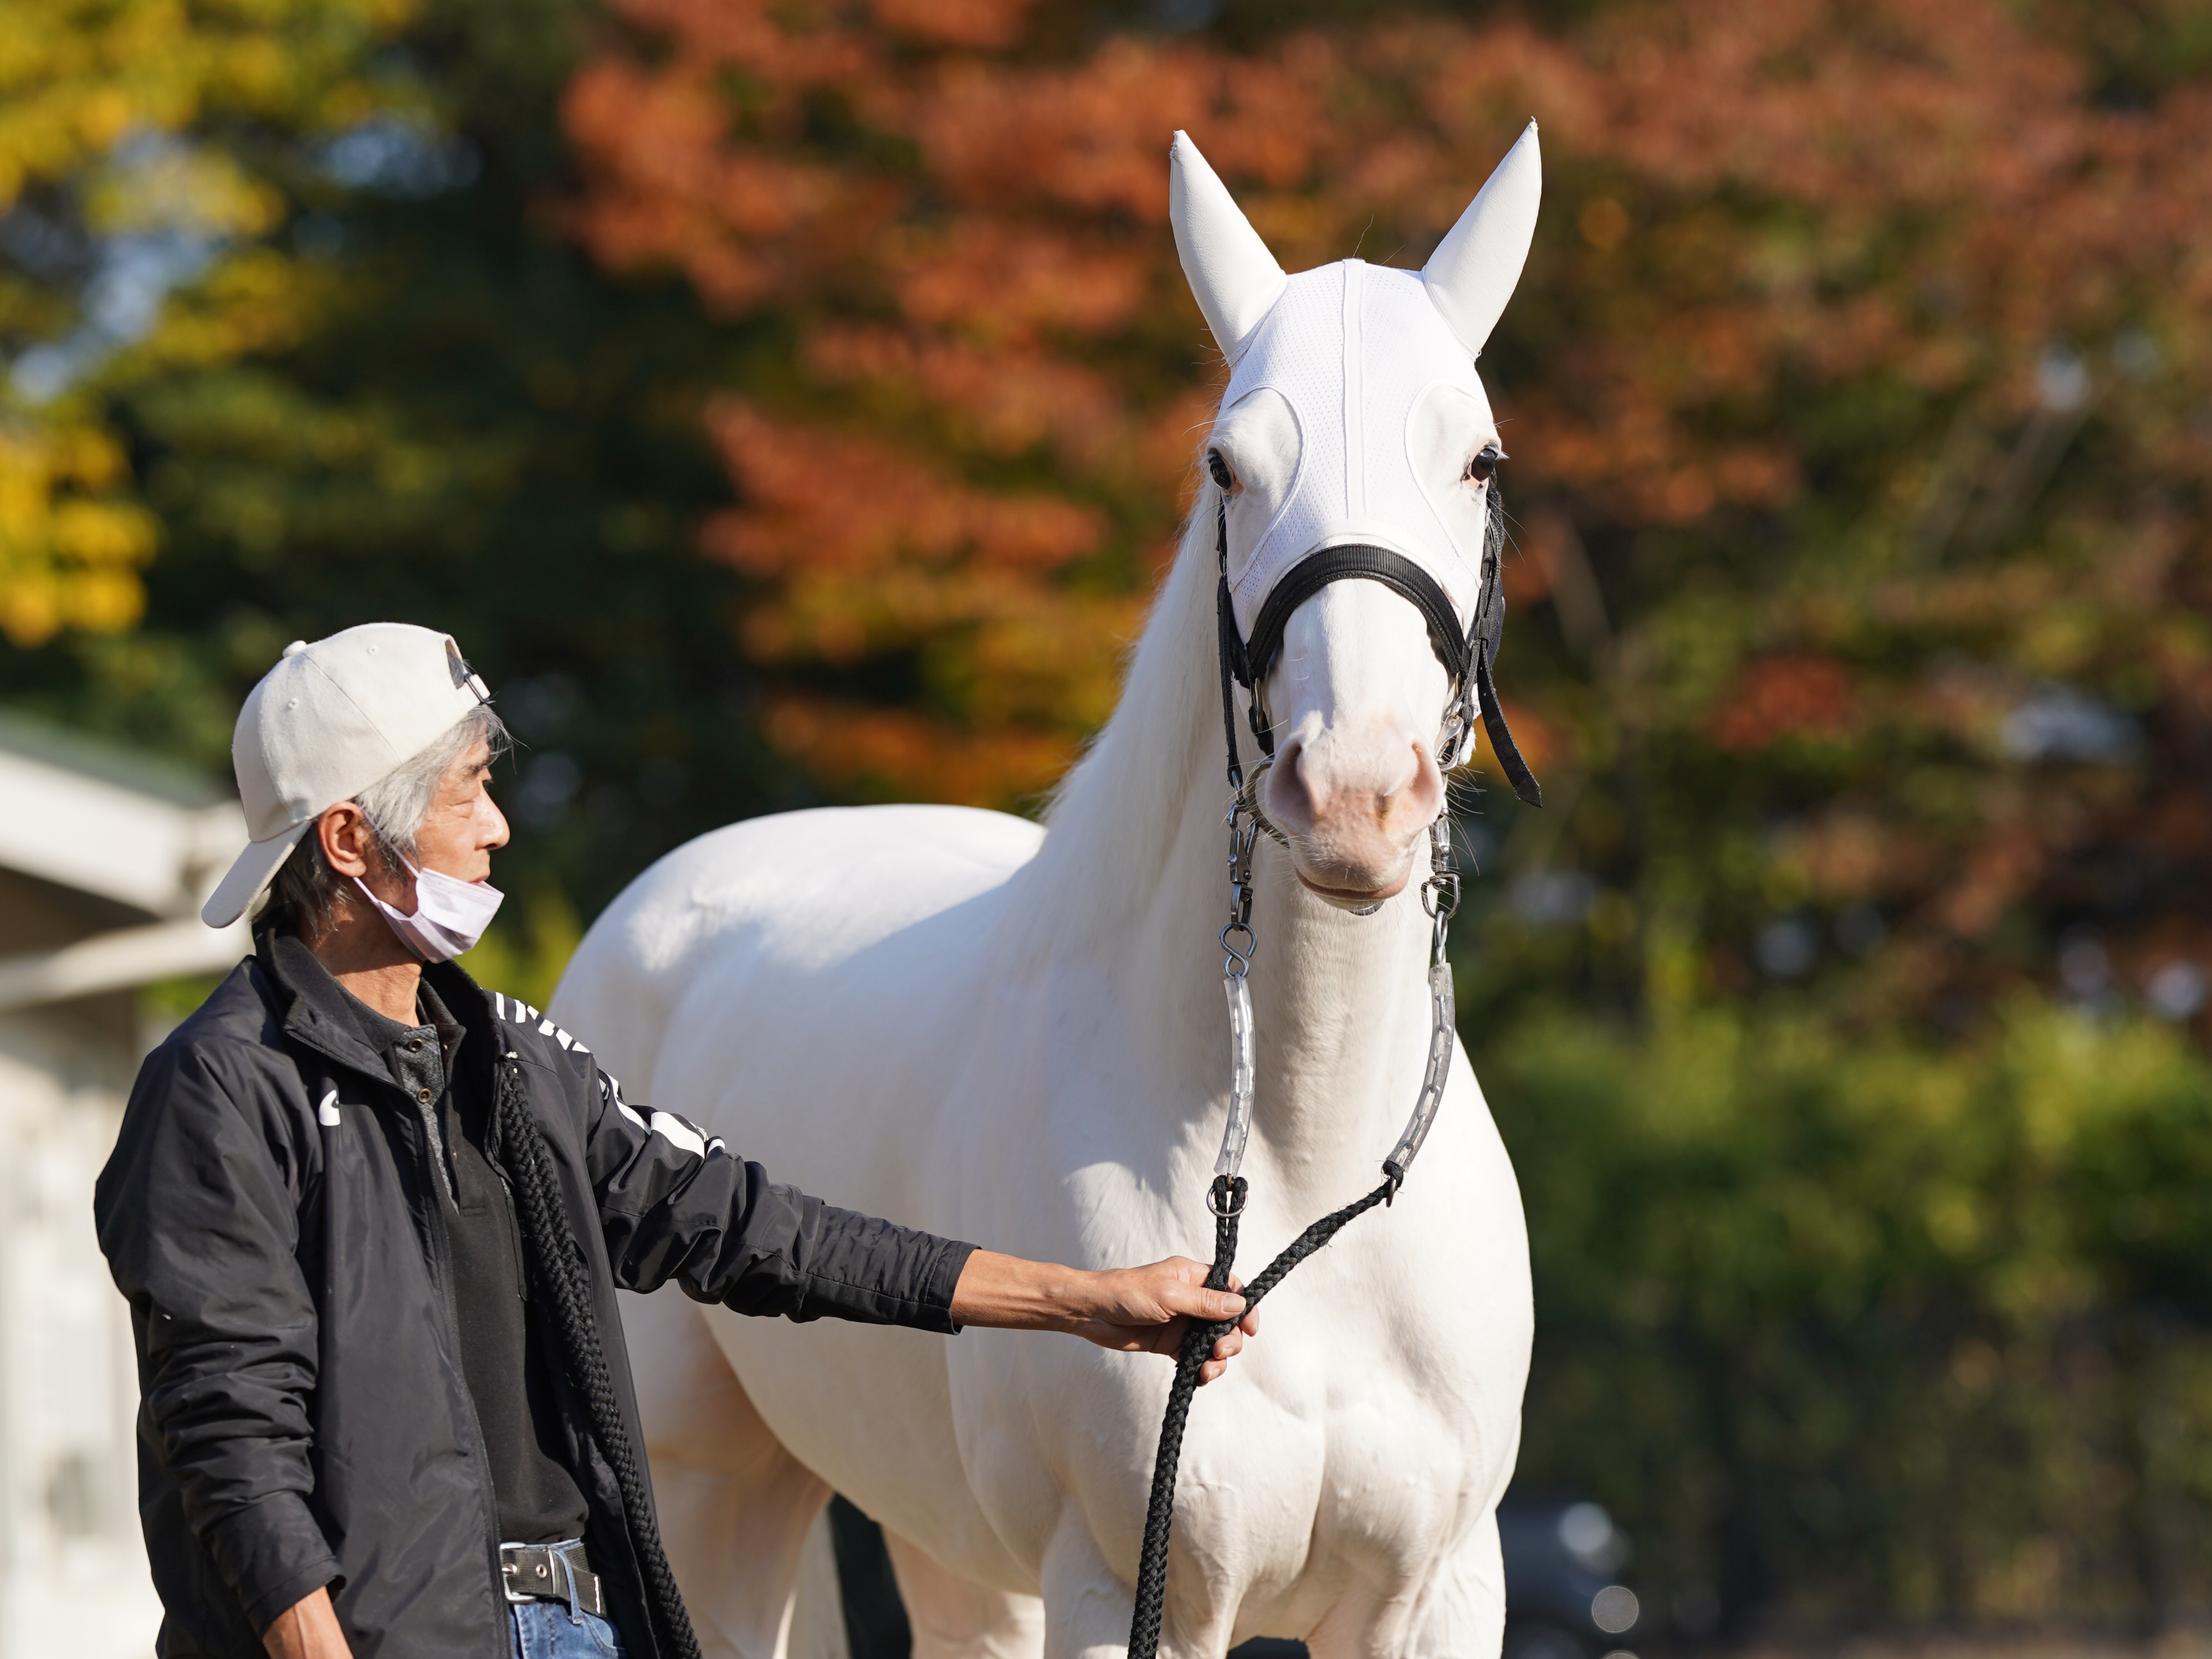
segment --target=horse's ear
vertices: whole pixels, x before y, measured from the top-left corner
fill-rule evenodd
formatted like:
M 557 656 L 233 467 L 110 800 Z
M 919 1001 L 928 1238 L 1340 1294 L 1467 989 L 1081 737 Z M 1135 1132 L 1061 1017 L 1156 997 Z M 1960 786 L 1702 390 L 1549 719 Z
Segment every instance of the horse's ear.
M 1287 282 L 1286 276 L 1186 132 L 1176 131 L 1170 150 L 1170 218 L 1180 260 L 1191 289 L 1223 354 L 1230 358 L 1274 304 Z
M 1536 122 L 1532 121 L 1425 265 L 1421 276 L 1431 301 L 1471 355 L 1479 355 L 1516 285 L 1532 241 L 1540 195 L 1540 164 Z

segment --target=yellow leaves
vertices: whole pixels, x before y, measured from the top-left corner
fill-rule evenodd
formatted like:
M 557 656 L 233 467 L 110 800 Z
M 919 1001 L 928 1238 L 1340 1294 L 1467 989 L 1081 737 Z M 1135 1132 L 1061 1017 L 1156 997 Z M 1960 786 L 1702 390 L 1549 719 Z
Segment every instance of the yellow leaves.
M 320 312 L 336 278 L 329 272 L 265 245 L 250 245 L 221 261 L 188 292 L 172 297 L 155 332 L 137 350 L 149 367 L 204 366 L 231 361 L 252 352 L 281 349 L 303 337 Z
M 0 0 L 0 211 L 30 182 L 58 180 L 96 162 L 135 134 L 184 131 L 210 108 L 321 125 L 362 102 L 359 94 L 368 48 L 404 25 L 418 10 L 418 0 L 267 0 L 252 6 L 194 7 L 178 0 Z M 219 205 L 226 215 L 252 216 L 250 189 Z
M 173 129 L 189 120 L 197 109 L 206 70 L 205 55 L 193 41 L 187 11 L 172 0 L 127 0 L 118 6 L 90 0 L 9 0 L 0 7 L 0 38 L 14 44 L 0 58 L 0 204 L 9 203 L 29 179 L 54 179 L 108 151 L 134 128 Z
M 122 451 L 109 435 L 93 428 L 70 424 L 51 431 L 0 431 L 0 631 L 16 647 L 37 646 L 64 629 L 112 633 L 136 624 L 144 603 L 137 570 L 152 557 L 158 538 L 157 521 L 143 507 L 118 492 L 129 481 Z
M 40 276 L 46 289 L 18 285 L 17 306 L 39 308 L 35 330 L 68 368 L 43 384 L 27 374 L 14 383 L 19 398 L 49 399 L 91 374 L 119 386 L 182 367 L 207 367 L 290 343 L 301 336 L 327 282 L 262 241 L 286 216 L 284 193 L 221 135 L 242 121 L 314 137 L 391 100 L 367 80 L 370 50 L 415 15 L 416 0 L 0 0 L 0 213 L 12 209 L 26 189 L 46 185 L 92 243 L 95 269 L 125 300 L 67 322 L 73 277 Z M 34 646 L 66 631 L 111 633 L 134 626 L 145 602 L 138 573 L 158 545 L 158 520 L 136 499 L 120 449 L 71 399 L 20 406 L 0 437 L 0 630 L 16 646 Z
M 262 235 L 276 223 L 284 208 L 281 192 L 247 174 L 233 158 L 217 150 L 178 143 L 147 148 L 134 154 L 130 167 L 100 168 L 83 196 L 86 228 L 100 236 L 177 228 L 220 238 Z
M 131 98 L 115 87 L 100 87 L 89 93 L 77 111 L 76 124 L 78 135 L 88 149 L 104 150 L 112 147 L 132 125 L 136 112 Z
M 106 502 L 68 499 L 56 505 L 52 514 L 52 543 L 57 555 L 64 560 L 86 566 L 126 567 L 142 561 L 151 551 L 152 539 L 146 515 L 132 508 Z

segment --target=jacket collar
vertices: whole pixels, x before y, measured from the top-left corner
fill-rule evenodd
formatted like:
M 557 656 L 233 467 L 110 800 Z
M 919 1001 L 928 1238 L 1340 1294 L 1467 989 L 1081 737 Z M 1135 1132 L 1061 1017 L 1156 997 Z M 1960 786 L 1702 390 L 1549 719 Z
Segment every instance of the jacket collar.
M 256 957 L 274 991 L 284 1033 L 305 1046 L 356 1071 L 389 1083 L 389 1067 L 380 1050 L 369 1042 L 337 982 L 298 936 L 288 929 L 270 928 L 256 934 Z
M 456 961 L 427 964 L 422 974 L 426 984 L 464 1028 L 471 1028 L 479 1018 L 489 1021 L 492 1017 L 489 995 Z
M 384 1054 L 368 1039 L 344 991 L 296 933 L 286 928 L 270 927 L 256 933 L 256 958 L 274 992 L 284 1033 L 313 1050 L 378 1080 L 390 1082 L 390 1069 Z M 424 979 L 464 1030 L 492 1018 L 488 997 L 465 970 L 450 962 L 425 968 Z M 479 1063 L 500 1044 L 496 1035 L 477 1047 L 485 1052 L 474 1057 Z

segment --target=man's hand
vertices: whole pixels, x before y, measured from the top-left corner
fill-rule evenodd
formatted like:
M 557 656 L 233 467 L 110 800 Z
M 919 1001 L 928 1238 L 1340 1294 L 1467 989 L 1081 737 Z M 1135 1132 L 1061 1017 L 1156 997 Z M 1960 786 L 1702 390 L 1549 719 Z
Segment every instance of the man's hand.
M 1223 1373 L 1248 1336 L 1257 1334 L 1256 1312 L 1248 1313 L 1237 1291 L 1215 1291 L 1206 1289 L 1206 1265 L 1179 1256 L 1139 1267 L 1091 1273 L 979 1249 L 969 1257 L 952 1296 L 951 1316 L 963 1325 L 1068 1332 L 1109 1349 L 1176 1355 L 1191 1319 L 1216 1322 L 1243 1318 L 1216 1341 L 1200 1380 L 1210 1382 Z
M 1228 1361 L 1242 1350 L 1245 1337 L 1257 1335 L 1257 1310 L 1246 1312 L 1239 1279 L 1232 1275 L 1229 1291 L 1213 1291 L 1204 1287 L 1210 1267 L 1188 1258 L 1174 1257 L 1144 1267 L 1084 1274 L 1092 1301 L 1087 1316 L 1069 1329 L 1101 1346 L 1120 1351 L 1178 1355 L 1190 1321 L 1239 1319 L 1238 1324 L 1218 1338 L 1200 1376 L 1202 1384 L 1224 1373 Z
M 319 1588 L 285 1611 L 263 1632 L 263 1643 L 273 1659 L 351 1659 L 350 1650 L 336 1616 L 326 1589 Z

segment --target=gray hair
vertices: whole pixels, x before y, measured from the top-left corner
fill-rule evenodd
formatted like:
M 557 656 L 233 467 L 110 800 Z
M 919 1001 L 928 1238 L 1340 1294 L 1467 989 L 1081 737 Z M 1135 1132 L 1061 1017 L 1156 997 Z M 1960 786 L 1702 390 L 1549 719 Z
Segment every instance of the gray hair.
M 512 738 L 500 715 L 487 704 L 470 712 L 435 741 L 353 798 L 374 830 L 377 854 L 389 873 L 403 858 L 411 862 L 416 856 L 416 839 L 447 775 L 481 742 L 494 760 L 511 748 Z M 354 901 L 349 884 L 331 868 L 322 851 L 319 838 L 311 829 L 280 867 L 270 887 L 261 921 L 278 921 L 303 933 L 323 931 L 338 908 Z

